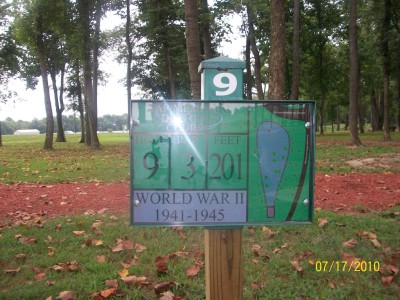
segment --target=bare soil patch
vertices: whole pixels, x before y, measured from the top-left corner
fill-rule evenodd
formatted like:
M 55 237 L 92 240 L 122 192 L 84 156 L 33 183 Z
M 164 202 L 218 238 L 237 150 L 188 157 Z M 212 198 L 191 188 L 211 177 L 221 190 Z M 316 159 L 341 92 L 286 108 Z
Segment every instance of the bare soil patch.
M 46 216 L 51 218 L 64 215 L 81 214 L 99 214 L 107 211 L 113 214 L 129 214 L 129 183 L 60 183 L 58 184 L 0 184 L 0 226 L 7 225 L 17 221 L 30 220 L 36 215 Z M 341 175 L 336 174 L 332 175 L 317 174 L 315 180 L 315 208 L 345 213 L 380 212 L 400 204 L 400 174 L 386 173 L 373 174 L 352 173 Z

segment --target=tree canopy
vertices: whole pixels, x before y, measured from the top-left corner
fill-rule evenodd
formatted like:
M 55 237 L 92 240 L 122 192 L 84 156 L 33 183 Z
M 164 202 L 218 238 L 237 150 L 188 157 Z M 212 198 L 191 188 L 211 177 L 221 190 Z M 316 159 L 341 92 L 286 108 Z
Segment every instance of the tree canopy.
M 96 132 L 98 128 L 97 103 L 97 86 L 102 83 L 106 84 L 101 57 L 105 53 L 113 53 L 118 62 L 127 66 L 125 86 L 129 89 L 133 86 L 140 90 L 144 99 L 179 99 L 198 98 L 198 79 L 194 67 L 199 61 L 217 56 L 222 41 L 229 41 L 240 35 L 247 41 L 242 45 L 243 58 L 246 62 L 245 92 L 248 99 L 316 99 L 318 109 L 317 116 L 319 132 L 323 134 L 328 124 L 341 130 L 341 124 L 362 132 L 367 121 L 373 130 L 384 130 L 386 139 L 390 140 L 390 129 L 400 126 L 400 58 L 398 54 L 400 43 L 400 4 L 394 0 L 360 0 L 355 2 L 347 0 L 239 1 L 218 0 L 211 2 L 186 0 L 98 0 L 92 1 L 8 0 L 0 5 L 0 77 L 3 90 L 0 94 L 2 105 L 14 95 L 4 87 L 9 79 L 19 75 L 31 87 L 42 81 L 48 122 L 46 131 L 49 135 L 53 132 L 52 109 L 56 109 L 58 129 L 62 128 L 62 115 L 66 106 L 80 114 L 83 139 L 89 147 L 100 147 Z M 102 32 L 100 25 L 108 14 L 119 14 L 124 25 Z M 238 14 L 242 20 L 239 33 L 230 22 L 233 14 Z

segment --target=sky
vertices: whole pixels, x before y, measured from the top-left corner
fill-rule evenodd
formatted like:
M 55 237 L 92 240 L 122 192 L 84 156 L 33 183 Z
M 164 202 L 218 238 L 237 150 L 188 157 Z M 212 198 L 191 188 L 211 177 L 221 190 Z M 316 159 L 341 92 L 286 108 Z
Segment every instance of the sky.
M 105 57 L 101 58 L 100 64 L 100 68 L 110 75 L 105 86 L 98 86 L 98 116 L 109 114 L 120 115 L 124 114 L 128 112 L 127 96 L 126 89 L 122 81 L 125 76 L 126 70 L 125 65 L 120 64 L 115 61 L 112 52 Z M 10 82 L 9 86 L 18 93 L 17 97 L 5 104 L 0 104 L 0 122 L 9 117 L 16 121 L 20 120 L 29 121 L 35 119 L 41 119 L 46 117 L 44 104 L 44 100 L 42 86 L 40 81 L 35 90 L 26 90 L 24 81 L 19 80 L 15 80 Z M 230 43 L 224 42 L 218 50 L 224 55 L 236 59 L 243 59 L 241 53 L 245 44 L 243 38 L 239 37 L 239 28 L 241 20 L 239 16 L 233 16 L 231 21 L 233 34 L 238 37 Z M 102 21 L 102 30 L 108 30 L 118 25 L 121 21 L 119 16 L 111 15 Z M 132 93 L 132 99 L 138 99 L 138 96 L 135 97 L 135 89 L 133 86 Z M 52 99 L 53 114 L 55 117 L 55 110 L 53 96 Z M 73 111 L 65 111 L 63 115 L 71 115 Z

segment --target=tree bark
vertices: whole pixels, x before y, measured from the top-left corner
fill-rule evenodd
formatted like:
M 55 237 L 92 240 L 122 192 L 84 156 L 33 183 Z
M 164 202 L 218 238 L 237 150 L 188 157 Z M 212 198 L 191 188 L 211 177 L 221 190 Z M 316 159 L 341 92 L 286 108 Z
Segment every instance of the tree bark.
M 197 0 L 184 0 L 185 14 L 186 41 L 186 43 L 189 72 L 192 91 L 192 95 L 194 99 L 201 99 L 201 79 L 198 70 L 201 60 L 200 40 L 199 25 L 199 12 L 197 2 Z
M 127 78 L 126 82 L 127 88 L 128 107 L 131 100 L 132 78 L 131 80 L 132 74 L 131 76 L 132 70 L 131 72 L 132 59 L 133 55 L 132 44 L 130 40 L 130 25 L 131 21 L 130 10 L 130 0 L 126 0 L 126 11 L 127 15 L 125 29 L 125 40 L 127 47 L 128 52 L 127 59 Z M 130 116 L 130 111 L 129 114 Z
M 292 76 L 291 91 L 289 99 L 295 100 L 299 99 L 300 75 L 300 0 L 294 0 L 294 9 L 293 24 L 294 28 L 293 28 L 292 51 L 292 57 L 293 63 Z
M 246 62 L 246 97 L 248 100 L 252 100 L 252 93 L 253 81 L 251 69 L 250 52 L 251 45 L 250 38 L 251 37 L 247 36 L 246 41 L 246 48 L 245 52 Z
M 285 0 L 271 0 L 271 42 L 269 62 L 269 81 L 268 100 L 277 100 L 284 99 L 285 83 Z
M 383 110 L 384 108 L 383 116 L 384 140 L 386 141 L 391 141 L 390 124 L 390 118 L 389 109 L 390 103 L 389 93 L 390 71 L 390 58 L 389 47 L 390 13 L 390 0 L 384 0 L 384 13 L 383 28 L 381 44 L 383 57 L 383 103 Z
M 82 5 L 81 10 L 81 14 L 83 29 L 83 63 L 84 81 L 84 85 L 85 105 L 87 117 L 86 140 L 86 144 L 92 148 L 96 149 L 100 148 L 100 145 L 97 134 L 97 123 L 96 108 L 94 102 L 93 94 L 92 71 L 92 64 L 90 26 L 90 5 L 89 1 L 85 0 L 81 0 Z
M 66 140 L 63 127 L 62 118 L 62 113 L 64 109 L 63 105 L 59 105 L 61 104 L 59 100 L 58 93 L 56 78 L 56 75 L 54 70 L 50 70 L 50 75 L 52 82 L 54 98 L 54 100 L 56 111 L 57 131 L 57 135 L 56 142 L 66 142 Z M 61 87 L 60 89 L 60 94 L 61 92 Z
M 46 133 L 45 138 L 44 149 L 52 149 L 53 147 L 54 122 L 51 102 L 49 89 L 48 78 L 47 64 L 46 63 L 45 48 L 43 40 L 43 21 L 42 16 L 40 13 L 37 19 L 37 28 L 36 43 L 42 81 L 44 97 L 44 101 L 46 113 Z
M 201 11 L 202 15 L 201 19 L 201 34 L 203 42 L 204 55 L 204 59 L 208 59 L 212 58 L 212 45 L 211 41 L 212 41 L 210 30 L 210 24 L 209 20 L 210 18 L 210 14 L 208 6 L 208 1 L 206 0 L 201 0 Z
M 252 9 L 250 3 L 245 6 L 247 7 L 248 25 L 250 44 L 250 48 L 254 58 L 254 68 L 255 84 L 257 92 L 257 96 L 259 100 L 264 100 L 264 95 L 262 87 L 261 70 L 261 61 L 258 49 L 257 48 L 255 35 L 254 24 Z
M 358 131 L 359 103 L 358 105 L 359 89 L 359 65 L 357 33 L 356 23 L 357 21 L 357 0 L 350 0 L 350 11 L 349 34 L 350 68 L 349 99 L 349 118 L 350 140 L 351 145 L 358 146 L 362 144 L 359 138 Z

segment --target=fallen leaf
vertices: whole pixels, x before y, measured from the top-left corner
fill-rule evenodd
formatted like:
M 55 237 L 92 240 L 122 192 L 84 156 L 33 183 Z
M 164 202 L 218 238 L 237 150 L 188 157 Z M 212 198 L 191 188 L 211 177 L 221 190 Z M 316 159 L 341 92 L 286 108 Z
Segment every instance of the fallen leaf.
M 85 231 L 81 230 L 83 231 L 73 231 L 73 234 L 77 235 L 81 235 L 85 234 Z
M 155 293 L 158 295 L 166 291 L 176 284 L 175 282 L 171 281 L 167 281 L 165 282 L 155 283 L 154 288 Z
M 392 282 L 394 278 L 394 276 L 386 276 L 381 278 L 381 283 L 386 286 L 390 285 Z
M 175 300 L 175 297 L 173 293 L 169 291 L 165 291 L 167 292 L 162 293 L 162 297 L 158 299 L 161 300 Z
M 256 257 L 259 257 L 260 255 L 259 250 L 260 252 L 261 246 L 262 245 L 257 244 L 253 244 L 251 247 L 251 249 L 253 253 Z
M 380 248 L 381 246 L 381 245 L 377 239 L 372 239 L 370 240 L 374 247 L 376 248 Z
M 100 263 L 105 263 L 106 261 L 106 257 L 103 255 L 99 255 L 101 256 L 96 256 L 96 261 Z
M 354 239 L 350 239 L 350 240 L 343 242 L 342 241 L 342 246 L 346 248 L 355 248 L 357 245 L 357 241 Z
M 18 259 L 24 259 L 28 257 L 28 255 L 26 254 L 18 254 L 14 256 Z
M 21 244 L 32 245 L 35 243 L 36 243 L 37 239 L 33 237 L 21 237 L 18 239 Z
M 125 261 L 120 263 L 124 268 L 128 268 L 132 266 L 137 266 L 139 263 L 139 258 L 136 256 L 135 255 L 133 259 L 129 261 Z
M 135 245 L 133 241 L 123 239 L 119 239 L 117 240 L 117 244 L 116 246 L 112 248 L 112 252 L 119 252 L 125 250 L 133 250 Z
M 138 254 L 139 253 L 143 252 L 146 248 L 144 245 L 137 243 L 135 245 L 135 250 Z
M 39 273 L 35 275 L 35 280 L 38 281 L 42 280 L 42 279 L 46 278 L 46 274 L 44 273 Z
M 65 262 L 59 263 L 53 266 L 52 269 L 58 272 L 67 271 L 75 271 L 79 270 L 79 266 L 77 262 L 76 261 L 73 261 L 69 262 Z
M 99 246 L 103 245 L 103 241 L 101 240 L 93 239 L 89 239 L 85 241 L 85 245 L 89 247 L 92 246 Z
M 285 243 L 281 245 L 281 249 L 287 248 L 290 244 L 291 243 L 286 243 L 288 242 Z
M 343 253 L 342 254 L 342 260 L 347 262 L 347 266 L 349 266 L 345 268 L 351 268 L 355 269 L 359 264 L 353 263 L 356 262 L 360 262 L 361 264 L 362 260 L 360 258 L 356 258 L 354 254 L 350 254 L 345 252 Z
M 132 276 L 128 276 L 121 278 L 122 281 L 128 285 L 132 285 L 133 284 L 137 287 L 144 287 L 150 285 L 149 281 L 148 283 L 147 281 L 147 277 L 141 276 L 143 277 L 134 276 L 134 275 Z
M 8 269 L 4 270 L 4 273 L 12 275 L 14 275 L 19 272 L 20 272 L 20 268 L 16 268 L 18 269 Z
M 105 281 L 105 285 L 110 288 L 114 288 L 117 289 L 118 287 L 118 281 L 115 279 L 110 279 L 112 280 L 107 280 Z
M 297 270 L 300 274 L 303 274 L 304 272 L 303 268 L 301 267 L 299 262 L 297 261 L 291 261 L 291 264 L 293 268 Z
M 46 281 L 45 286 L 54 286 L 55 282 L 53 281 Z
M 107 289 L 100 292 L 100 295 L 104 298 L 108 298 L 115 294 L 116 292 L 116 288 L 109 288 L 111 289 Z
M 318 218 L 318 226 L 322 228 L 324 226 L 328 223 L 328 218 Z
M 257 289 L 261 289 L 262 288 L 261 285 L 258 284 L 254 282 L 252 282 L 251 285 L 251 289 L 254 289 L 252 290 Z
M 168 270 L 168 268 L 166 264 L 168 262 L 169 258 L 168 256 L 164 257 L 162 257 L 158 256 L 157 258 L 156 256 L 155 263 L 157 268 L 157 272 L 159 275 L 162 274 L 166 273 Z
M 378 236 L 374 233 L 366 231 L 362 231 L 364 232 L 357 232 L 357 235 L 361 237 L 361 238 L 370 239 L 376 239 L 377 237 Z
M 74 300 L 76 297 L 75 293 L 72 291 L 64 291 L 60 292 L 56 299 L 59 300 Z
M 200 264 L 196 263 L 195 264 L 195 265 L 186 270 L 187 277 L 194 277 L 199 273 L 200 269 Z
M 91 227 L 93 230 L 98 229 L 99 226 L 103 224 L 102 222 L 94 222 Z
M 129 270 L 125 268 L 120 271 L 118 271 L 118 273 L 120 277 L 120 278 L 124 278 L 124 277 L 128 276 L 129 272 Z
M 273 237 L 275 233 L 274 231 L 273 231 L 269 228 L 265 226 L 263 226 L 262 229 L 263 232 L 266 233 L 267 237 Z

